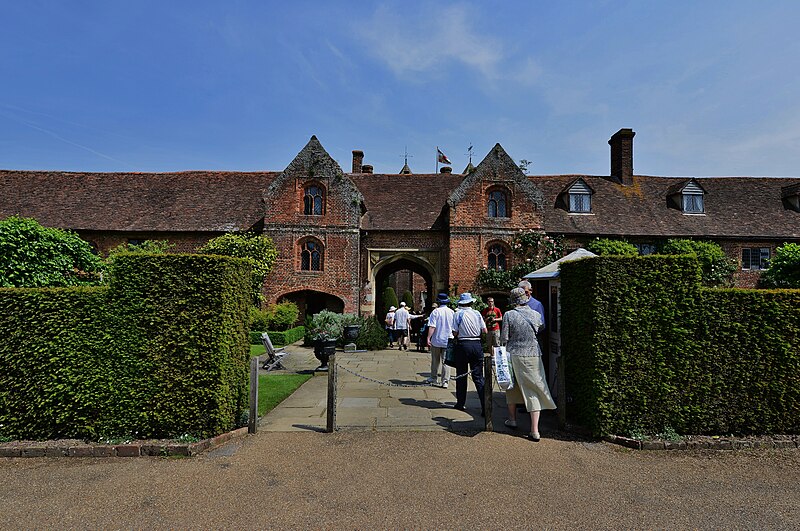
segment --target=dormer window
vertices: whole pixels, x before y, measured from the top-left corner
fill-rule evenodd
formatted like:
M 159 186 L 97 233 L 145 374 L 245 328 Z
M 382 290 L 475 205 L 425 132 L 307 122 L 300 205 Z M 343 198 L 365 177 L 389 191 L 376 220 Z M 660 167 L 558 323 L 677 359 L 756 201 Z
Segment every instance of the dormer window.
M 568 190 L 569 206 L 569 212 L 574 213 L 592 213 L 591 204 L 592 190 L 582 179 L 578 179 Z
M 696 179 L 692 179 L 688 181 L 680 181 L 668 189 L 667 194 L 667 203 L 670 208 L 678 209 L 685 214 L 705 214 L 704 201 L 704 196 L 706 192 Z
M 800 184 L 793 184 L 795 185 L 787 186 L 782 188 L 782 198 L 784 202 L 785 207 L 792 210 L 796 212 L 800 212 Z
M 503 190 L 497 189 L 489 192 L 488 201 L 488 217 L 495 218 L 505 218 L 509 216 L 507 214 L 508 210 L 508 202 L 507 193 Z
M 304 193 L 304 215 L 324 215 L 324 189 L 318 185 L 314 184 L 306 187 Z
M 684 213 L 697 214 L 704 213 L 704 191 L 696 182 L 691 181 L 682 189 L 682 204 Z

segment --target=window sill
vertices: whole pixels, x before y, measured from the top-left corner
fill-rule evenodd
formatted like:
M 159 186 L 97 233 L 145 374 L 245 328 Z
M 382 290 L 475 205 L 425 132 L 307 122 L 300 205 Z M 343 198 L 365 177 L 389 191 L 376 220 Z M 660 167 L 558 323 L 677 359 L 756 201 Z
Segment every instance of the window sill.
M 707 215 L 703 212 L 685 212 L 685 211 L 681 213 L 686 216 L 694 216 L 703 217 Z
M 592 216 L 596 214 L 592 212 L 576 212 L 568 211 L 569 216 L 570 215 L 585 216 Z

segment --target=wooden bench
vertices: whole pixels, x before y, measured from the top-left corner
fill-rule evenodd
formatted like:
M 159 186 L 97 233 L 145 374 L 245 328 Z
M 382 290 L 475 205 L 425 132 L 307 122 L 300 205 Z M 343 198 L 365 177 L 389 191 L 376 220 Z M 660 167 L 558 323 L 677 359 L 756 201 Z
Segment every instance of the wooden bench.
M 268 333 L 264 332 L 261 337 L 267 354 L 267 358 L 263 363 L 262 368 L 267 371 L 281 369 L 285 369 L 281 362 L 282 358 L 287 354 L 284 347 L 276 349 L 273 345 L 268 335 Z

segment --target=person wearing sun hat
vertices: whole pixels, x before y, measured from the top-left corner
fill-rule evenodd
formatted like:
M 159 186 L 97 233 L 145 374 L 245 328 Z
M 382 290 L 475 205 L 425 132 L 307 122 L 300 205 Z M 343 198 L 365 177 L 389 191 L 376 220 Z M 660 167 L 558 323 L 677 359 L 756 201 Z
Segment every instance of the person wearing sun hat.
M 543 326 L 541 314 L 529 308 L 529 298 L 524 288 L 518 287 L 510 291 L 510 303 L 515 307 L 505 313 L 500 338 L 500 344 L 505 345 L 513 371 L 515 383 L 514 387 L 506 391 L 506 401 L 510 418 L 505 421 L 506 427 L 517 429 L 516 414 L 516 405 L 523 403 L 531 418 L 531 429 L 527 437 L 537 443 L 540 439 L 539 426 L 540 411 L 544 409 L 557 409 L 547 385 L 539 344 L 536 335 Z
M 487 334 L 486 324 L 481 314 L 471 307 L 475 300 L 468 291 L 460 295 L 458 302 L 459 310 L 454 319 L 454 334 L 456 338 L 456 344 L 454 348 L 454 353 L 457 375 L 466 374 L 468 367 L 481 404 L 481 416 L 485 416 L 483 364 L 483 351 L 481 341 L 481 334 Z M 456 387 L 456 409 L 464 410 L 467 392 L 467 377 L 457 378 Z
M 385 318 L 385 323 L 390 342 L 389 347 L 391 348 L 395 345 L 393 345 L 395 337 L 395 317 L 396 307 L 392 305 L 389 309 L 387 314 Z
M 432 311 L 428 319 L 428 325 L 427 336 L 431 354 L 431 373 L 426 382 L 435 385 L 441 372 L 441 379 L 439 385 L 444 388 L 449 387 L 449 377 L 450 369 L 444 362 L 445 355 L 449 343 L 453 341 L 454 311 L 448 307 L 449 297 L 446 293 L 439 293 L 437 299 L 438 306 Z

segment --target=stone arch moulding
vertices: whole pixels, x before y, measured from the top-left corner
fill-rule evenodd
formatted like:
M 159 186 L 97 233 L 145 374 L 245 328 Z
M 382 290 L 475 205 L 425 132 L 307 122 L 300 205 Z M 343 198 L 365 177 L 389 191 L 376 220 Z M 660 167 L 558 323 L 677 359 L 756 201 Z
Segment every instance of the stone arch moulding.
M 368 249 L 368 263 L 365 281 L 367 286 L 362 301 L 361 314 L 375 314 L 375 298 L 376 280 L 379 273 L 386 268 L 401 261 L 411 262 L 427 272 L 431 279 L 433 290 L 438 291 L 445 290 L 447 285 L 442 273 L 441 249 Z

